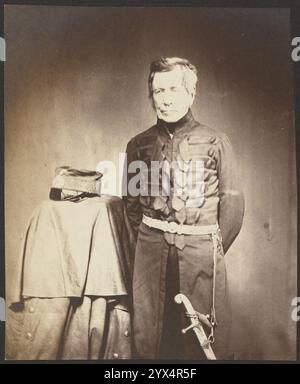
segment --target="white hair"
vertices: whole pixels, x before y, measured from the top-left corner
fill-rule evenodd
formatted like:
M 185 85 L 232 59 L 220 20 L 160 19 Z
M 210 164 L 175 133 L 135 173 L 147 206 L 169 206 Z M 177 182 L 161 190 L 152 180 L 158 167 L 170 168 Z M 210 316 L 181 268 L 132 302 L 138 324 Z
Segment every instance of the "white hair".
M 198 80 L 196 67 L 192 64 L 186 59 L 177 57 L 172 57 L 168 58 L 161 58 L 152 62 L 150 66 L 150 72 L 148 80 L 149 95 L 152 99 L 153 92 L 153 88 L 152 86 L 155 73 L 162 72 L 167 72 L 172 70 L 176 68 L 180 68 L 183 74 L 183 84 L 190 95 L 194 96 L 196 92 L 196 85 Z

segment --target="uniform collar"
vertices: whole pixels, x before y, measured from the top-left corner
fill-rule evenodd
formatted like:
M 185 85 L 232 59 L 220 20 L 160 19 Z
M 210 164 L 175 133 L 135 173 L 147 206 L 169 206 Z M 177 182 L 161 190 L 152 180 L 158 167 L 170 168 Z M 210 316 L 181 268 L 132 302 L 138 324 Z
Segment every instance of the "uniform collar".
M 188 111 L 182 118 L 175 122 L 171 123 L 166 122 L 163 120 L 158 118 L 157 120 L 157 124 L 160 129 L 164 129 L 169 135 L 169 133 L 173 134 L 182 128 L 187 126 L 190 122 L 194 121 L 194 118 L 192 113 L 190 109 Z

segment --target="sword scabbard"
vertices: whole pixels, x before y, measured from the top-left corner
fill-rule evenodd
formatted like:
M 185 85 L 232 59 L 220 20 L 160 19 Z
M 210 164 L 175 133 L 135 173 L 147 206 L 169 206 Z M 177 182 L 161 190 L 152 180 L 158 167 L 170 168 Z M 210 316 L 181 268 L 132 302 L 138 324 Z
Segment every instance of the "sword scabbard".
M 189 299 L 183 294 L 180 293 L 175 296 L 174 300 L 178 304 L 183 304 L 187 313 L 189 314 L 189 318 L 191 322 L 190 326 L 189 326 L 181 331 L 186 334 L 191 328 L 194 332 L 200 345 L 208 360 L 216 360 L 216 357 L 212 349 L 211 344 L 207 337 L 202 325 L 198 317 L 197 313 L 194 309 Z

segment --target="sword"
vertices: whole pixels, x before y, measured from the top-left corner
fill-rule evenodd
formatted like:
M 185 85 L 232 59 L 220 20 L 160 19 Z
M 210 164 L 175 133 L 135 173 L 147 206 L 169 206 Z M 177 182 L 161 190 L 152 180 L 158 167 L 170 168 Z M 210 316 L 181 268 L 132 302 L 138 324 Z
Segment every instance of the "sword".
M 205 316 L 195 311 L 189 299 L 185 295 L 180 293 L 176 295 L 174 299 L 177 304 L 183 304 L 186 310 L 187 314 L 190 319 L 191 323 L 188 327 L 182 330 L 184 334 L 192 328 L 208 360 L 216 360 L 216 357 L 211 347 L 211 343 L 207 337 L 200 320 L 201 320 L 206 324 L 211 325 L 208 320 Z

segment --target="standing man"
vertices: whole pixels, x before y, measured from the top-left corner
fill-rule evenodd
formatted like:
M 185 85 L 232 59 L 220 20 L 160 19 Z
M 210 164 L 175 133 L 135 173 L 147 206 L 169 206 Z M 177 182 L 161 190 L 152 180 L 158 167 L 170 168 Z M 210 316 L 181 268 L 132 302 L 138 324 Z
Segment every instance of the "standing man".
M 207 316 L 211 326 L 204 327 L 212 342 L 212 347 L 218 359 L 230 358 L 229 343 L 231 321 L 228 297 L 224 256 L 241 229 L 244 211 L 244 200 L 238 184 L 232 147 L 226 135 L 195 121 L 191 109 L 196 92 L 197 70 L 187 59 L 174 57 L 157 59 L 150 65 L 149 84 L 149 95 L 157 115 L 157 123 L 149 129 L 135 136 L 127 145 L 127 167 L 123 181 L 127 188 L 123 194 L 128 217 L 137 239 L 135 254 L 133 278 L 133 330 L 136 349 L 139 357 L 146 359 L 203 359 L 204 354 L 192 330 L 182 335 L 181 330 L 190 324 L 182 307 L 174 302 L 174 296 L 179 292 L 185 294 L 191 302 L 195 310 Z M 163 165 L 157 177 L 157 164 Z M 187 182 L 188 176 L 192 176 L 193 184 Z M 165 184 L 165 179 L 169 179 L 169 189 Z

